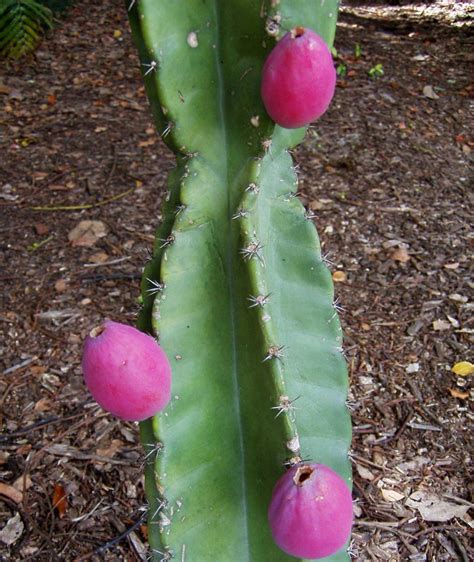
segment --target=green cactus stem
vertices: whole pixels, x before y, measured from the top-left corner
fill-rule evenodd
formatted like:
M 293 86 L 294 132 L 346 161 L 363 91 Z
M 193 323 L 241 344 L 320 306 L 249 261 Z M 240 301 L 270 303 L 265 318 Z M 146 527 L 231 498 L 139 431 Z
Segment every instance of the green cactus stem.
M 307 459 L 329 465 L 351 483 L 348 449 L 351 437 L 350 417 L 345 405 L 348 381 L 331 275 L 322 258 L 317 233 L 296 195 L 297 180 L 288 149 L 302 140 L 305 129 L 289 131 L 276 127 L 266 114 L 259 95 L 261 66 L 277 38 L 296 25 L 311 27 L 331 45 L 334 36 L 337 2 L 333 0 L 179 0 L 127 0 L 133 35 L 139 51 L 145 84 L 159 132 L 176 155 L 177 165 L 170 177 L 168 195 L 151 262 L 145 268 L 142 286 L 143 308 L 138 326 L 156 335 L 171 361 L 173 372 L 173 398 L 168 408 L 151 420 L 141 423 L 141 437 L 146 453 L 146 492 L 149 503 L 149 539 L 153 561 L 174 558 L 183 562 L 280 562 L 294 560 L 274 545 L 266 518 L 273 485 L 287 466 Z M 348 561 L 346 550 L 325 559 L 332 562 Z

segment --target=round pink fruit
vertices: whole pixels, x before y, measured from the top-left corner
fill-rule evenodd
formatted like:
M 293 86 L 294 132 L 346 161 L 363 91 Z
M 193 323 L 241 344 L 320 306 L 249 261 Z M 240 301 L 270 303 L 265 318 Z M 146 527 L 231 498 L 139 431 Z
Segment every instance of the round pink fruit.
M 265 62 L 262 73 L 261 94 L 266 109 L 271 118 L 279 125 L 286 128 L 297 128 L 307 125 L 321 116 L 327 109 L 333 97 L 336 83 L 336 75 L 331 53 L 323 39 L 309 28 L 297 27 L 285 35 L 277 44 L 271 52 Z
M 83 352 L 82 365 L 85 382 L 92 395 L 102 408 L 122 419 L 130 421 L 141 421 L 155 414 L 169 403 L 171 391 L 171 368 L 166 355 L 154 339 L 133 327 L 107 320 L 103 325 L 92 330 L 86 339 Z
M 350 536 L 353 518 L 351 491 L 343 479 L 330 468 L 321 464 L 311 463 L 291 468 L 279 479 L 274 488 L 268 515 L 273 538 L 279 547 L 288 554 L 300 558 L 317 559 L 332 555 L 343 547 Z

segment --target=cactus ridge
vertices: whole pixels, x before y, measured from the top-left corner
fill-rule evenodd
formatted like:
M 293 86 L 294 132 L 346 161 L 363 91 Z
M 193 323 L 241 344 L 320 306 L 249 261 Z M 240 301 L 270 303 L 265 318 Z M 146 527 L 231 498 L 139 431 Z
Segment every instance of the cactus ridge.
M 173 398 L 166 411 L 141 424 L 141 439 L 145 446 L 145 484 L 149 507 L 149 540 L 154 561 L 173 557 L 184 562 L 280 562 L 294 560 L 274 545 L 267 522 L 267 509 L 274 484 L 286 466 L 309 459 L 328 464 L 350 481 L 347 451 L 350 440 L 350 423 L 345 404 L 347 396 L 347 370 L 340 348 L 342 341 L 330 274 L 322 259 L 316 232 L 295 195 L 296 179 L 288 149 L 301 140 L 304 130 L 286 131 L 275 127 L 266 115 L 259 97 L 259 74 L 266 54 L 275 42 L 271 21 L 290 27 L 304 23 L 331 41 L 335 20 L 327 25 L 317 16 L 336 6 L 334 1 L 269 2 L 209 0 L 138 0 L 126 3 L 140 56 L 142 72 L 159 131 L 177 156 L 177 166 L 170 176 L 168 195 L 151 262 L 145 267 L 142 284 L 143 305 L 139 327 L 157 335 L 173 366 Z M 345 552 L 327 558 L 332 562 L 348 560 Z

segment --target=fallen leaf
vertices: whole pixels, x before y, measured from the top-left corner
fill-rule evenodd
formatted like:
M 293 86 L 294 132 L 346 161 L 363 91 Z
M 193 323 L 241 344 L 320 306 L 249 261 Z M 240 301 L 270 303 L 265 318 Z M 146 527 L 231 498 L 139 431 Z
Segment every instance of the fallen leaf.
M 431 459 L 427 457 L 421 456 L 415 456 L 412 460 L 400 463 L 396 468 L 404 472 L 418 470 L 422 467 L 430 463 Z
M 149 139 L 142 141 L 141 140 L 138 144 L 138 147 L 141 148 L 145 147 L 152 146 L 155 144 L 156 144 L 157 140 L 156 138 L 149 138 Z
M 54 484 L 54 492 L 52 502 L 53 508 L 56 508 L 59 514 L 60 519 L 64 516 L 68 506 L 66 494 L 65 490 L 62 484 Z
M 68 238 L 72 245 L 73 246 L 80 246 L 89 247 L 95 244 L 99 238 L 105 237 L 107 233 L 106 226 L 102 221 L 84 220 L 74 227 L 68 234 Z
M 449 295 L 449 299 L 454 301 L 456 302 L 467 303 L 469 299 L 468 298 L 468 297 L 461 295 L 457 293 L 453 293 Z
M 110 445 L 106 448 L 98 448 L 96 451 L 97 455 L 105 457 L 110 457 L 110 458 L 114 456 L 118 450 L 122 448 L 124 444 L 121 440 L 113 439 Z
M 332 276 L 334 282 L 344 282 L 347 280 L 347 276 L 345 272 L 343 271 L 337 270 L 339 271 L 335 271 Z
M 0 482 L 0 495 L 2 495 L 8 498 L 18 504 L 22 502 L 23 500 L 23 494 L 15 488 L 14 487 Z
M 451 395 L 455 398 L 462 399 L 462 400 L 466 399 L 470 396 L 469 392 L 462 392 L 455 389 L 450 388 L 449 391 Z
M 375 478 L 374 474 L 368 469 L 361 465 L 357 464 L 356 465 L 356 469 L 359 475 L 364 479 L 370 481 L 374 480 Z
M 44 236 L 49 233 L 49 226 L 43 223 L 35 223 L 33 226 L 35 231 L 37 235 L 42 236 Z
M 469 509 L 469 506 L 463 505 L 458 505 L 442 500 L 434 494 L 420 490 L 410 495 L 406 502 L 407 506 L 418 510 L 424 521 L 443 522 L 449 521 L 455 517 L 464 517 Z
M 42 412 L 49 411 L 53 410 L 55 405 L 52 400 L 46 397 L 44 397 L 37 401 L 34 407 L 34 411 L 37 412 Z
M 55 284 L 55 288 L 56 292 L 60 293 L 66 291 L 67 287 L 67 283 L 66 280 L 62 279 L 59 279 Z
M 434 330 L 437 331 L 443 331 L 448 330 L 452 327 L 450 323 L 445 321 L 446 320 L 434 320 L 432 324 Z
M 9 87 L 3 84 L 0 84 L 0 95 L 9 94 L 12 92 L 12 88 Z
M 6 451 L 0 451 L 0 465 L 2 465 L 6 463 L 7 462 L 10 455 L 11 454 Z
M 423 54 L 419 54 L 412 57 L 412 60 L 418 62 L 422 62 L 428 59 L 429 59 L 429 55 Z
M 48 94 L 47 99 L 48 104 L 51 105 L 55 105 L 57 101 L 56 95 L 54 94 Z
M 104 252 L 96 252 L 88 258 L 88 262 L 95 264 L 100 264 L 106 262 L 109 258 L 109 256 Z
M 460 325 L 459 321 L 455 318 L 449 315 L 447 315 L 447 317 L 449 321 L 453 327 L 458 328 L 460 327 Z
M 31 487 L 33 483 L 29 475 L 27 474 L 26 473 L 26 477 L 23 475 L 16 479 L 13 484 L 13 487 L 19 491 L 19 492 L 23 493 L 26 491 Z
M 117 29 L 115 31 L 114 29 L 113 36 L 115 38 L 120 38 L 122 35 L 122 31 Z
M 455 262 L 451 263 L 448 263 L 443 265 L 444 268 L 450 270 L 455 270 L 459 268 L 459 262 Z
M 12 545 L 19 539 L 22 534 L 24 529 L 24 525 L 22 521 L 19 513 L 16 513 L 14 517 L 10 518 L 0 532 L 0 541 L 7 545 Z
M 436 93 L 431 85 L 426 85 L 423 89 L 423 95 L 428 98 L 434 100 L 439 99 L 439 97 Z
M 463 376 L 467 376 L 473 374 L 474 374 L 474 365 L 471 363 L 467 361 L 457 362 L 451 369 L 456 375 Z
M 383 498 L 388 502 L 394 502 L 399 501 L 405 497 L 404 495 L 394 490 L 384 489 L 382 487 L 381 491 Z
M 406 248 L 402 247 L 398 248 L 392 252 L 391 256 L 390 256 L 392 260 L 398 261 L 404 263 L 405 263 L 410 260 L 410 257 Z

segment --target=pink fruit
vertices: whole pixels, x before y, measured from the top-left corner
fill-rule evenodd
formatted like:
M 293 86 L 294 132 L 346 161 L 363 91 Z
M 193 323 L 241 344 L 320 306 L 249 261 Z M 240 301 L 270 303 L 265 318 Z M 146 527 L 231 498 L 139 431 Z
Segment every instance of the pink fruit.
M 319 559 L 333 554 L 343 547 L 350 536 L 353 516 L 351 492 L 344 480 L 333 470 L 323 464 L 311 463 L 291 468 L 279 479 L 274 488 L 268 515 L 273 538 L 278 546 L 288 554 L 300 558 Z
M 331 53 L 323 39 L 309 28 L 297 27 L 285 35 L 277 44 L 271 52 L 265 62 L 262 73 L 261 94 L 266 109 L 271 118 L 279 125 L 286 128 L 296 128 L 304 126 L 318 118 L 326 111 L 334 94 L 336 82 L 336 76 Z
M 82 365 L 85 382 L 92 395 L 101 407 L 120 418 L 131 421 L 141 421 L 155 414 L 166 406 L 170 400 L 171 386 L 171 368 L 166 355 L 154 339 L 133 327 L 107 320 L 103 325 L 92 330 L 86 339 L 83 352 Z

